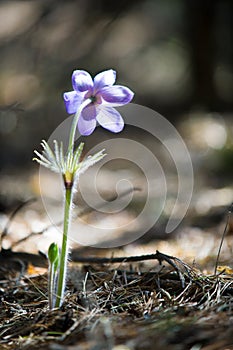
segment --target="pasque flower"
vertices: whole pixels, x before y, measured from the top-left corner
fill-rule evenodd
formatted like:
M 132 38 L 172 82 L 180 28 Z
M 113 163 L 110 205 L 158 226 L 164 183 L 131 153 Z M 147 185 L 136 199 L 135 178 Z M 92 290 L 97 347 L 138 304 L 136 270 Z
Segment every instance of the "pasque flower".
M 89 73 L 83 70 L 75 70 L 72 75 L 72 79 L 73 91 L 65 92 L 63 96 L 67 112 L 67 113 L 72 114 L 77 112 L 83 102 L 89 100 L 89 104 L 82 109 L 78 122 L 78 129 L 82 135 L 90 135 L 94 130 L 98 122 L 103 128 L 115 133 L 120 132 L 124 126 L 124 121 L 121 115 L 114 107 L 121 106 L 127 104 L 132 100 L 134 93 L 127 87 L 118 85 L 114 85 L 116 78 L 116 72 L 111 69 L 110 70 L 104 71 L 96 75 L 93 80 Z
M 75 134 L 77 127 L 82 135 L 90 135 L 94 130 L 98 122 L 103 127 L 115 133 L 120 132 L 124 126 L 124 121 L 120 114 L 114 107 L 121 106 L 129 103 L 132 99 L 134 94 L 129 88 L 118 85 L 114 85 L 116 78 L 116 72 L 112 69 L 97 74 L 93 80 L 89 73 L 83 70 L 75 70 L 72 75 L 72 79 L 73 91 L 67 92 L 63 95 L 67 112 L 74 115 L 70 130 L 67 150 L 64 153 L 63 144 L 54 139 L 54 151 L 44 139 L 41 144 L 43 149 L 42 153 L 35 151 L 37 157 L 32 158 L 41 165 L 53 171 L 62 175 L 64 187 L 64 209 L 63 232 L 61 248 L 55 243 L 51 244 L 48 251 L 49 267 L 48 287 L 49 303 L 50 309 L 61 306 L 64 300 L 64 295 L 66 284 L 66 279 L 69 245 L 69 237 L 70 225 L 72 218 L 72 208 L 73 198 L 79 175 L 84 172 L 91 166 L 102 159 L 107 154 L 102 150 L 84 160 L 80 160 L 84 145 L 82 142 L 76 149 L 75 144 Z

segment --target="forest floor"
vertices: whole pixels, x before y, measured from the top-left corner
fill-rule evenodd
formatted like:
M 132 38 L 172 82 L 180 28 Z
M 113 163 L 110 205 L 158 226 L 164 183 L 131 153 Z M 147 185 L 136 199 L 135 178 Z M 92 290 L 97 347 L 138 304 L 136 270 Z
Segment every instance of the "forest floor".
M 66 299 L 61 309 L 49 310 L 47 299 L 47 274 L 46 267 L 36 267 L 39 257 L 23 253 L 2 252 L 1 258 L 0 279 L 1 304 L 0 309 L 0 349 L 63 349 L 78 350 L 91 349 L 110 350 L 195 349 L 213 350 L 222 349 L 233 349 L 232 333 L 233 321 L 232 299 L 233 293 L 233 271 L 228 267 L 218 267 L 217 275 L 203 272 L 193 265 L 189 265 L 180 259 L 157 251 L 153 254 L 130 257 L 103 258 L 99 256 L 89 257 L 73 254 L 68 277 Z M 41 266 L 46 262 L 41 257 Z

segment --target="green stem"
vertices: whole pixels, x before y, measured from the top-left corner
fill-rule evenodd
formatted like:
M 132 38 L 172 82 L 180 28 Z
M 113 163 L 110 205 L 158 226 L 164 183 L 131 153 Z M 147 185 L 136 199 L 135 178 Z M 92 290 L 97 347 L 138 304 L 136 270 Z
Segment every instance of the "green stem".
M 62 246 L 59 264 L 58 278 L 57 282 L 56 291 L 56 298 L 55 307 L 60 307 L 63 301 L 65 285 L 66 277 L 67 266 L 68 254 L 68 240 L 69 228 L 71 220 L 72 200 L 73 183 L 67 183 L 65 178 L 64 180 L 65 188 L 65 195 L 64 216 L 63 233 Z M 71 127 L 69 139 L 68 150 L 68 154 L 70 151 L 73 156 L 75 136 L 77 125 L 82 110 L 93 101 L 89 97 L 81 104 L 74 116 Z
M 93 101 L 89 98 L 88 98 L 81 104 L 76 113 L 73 119 L 72 125 L 71 127 L 69 139 L 68 152 L 73 151 L 74 147 L 74 144 L 75 134 L 77 126 L 78 120 L 80 116 L 81 112 L 86 106 L 92 102 Z
M 67 268 L 68 248 L 68 239 L 69 227 L 71 218 L 72 200 L 72 187 L 70 188 L 66 188 L 65 191 L 65 198 L 64 215 L 63 234 L 62 247 L 61 252 L 59 269 L 58 276 L 58 281 L 56 293 L 57 295 L 56 300 L 55 307 L 60 307 L 63 301 L 64 291 L 65 287 L 66 273 Z

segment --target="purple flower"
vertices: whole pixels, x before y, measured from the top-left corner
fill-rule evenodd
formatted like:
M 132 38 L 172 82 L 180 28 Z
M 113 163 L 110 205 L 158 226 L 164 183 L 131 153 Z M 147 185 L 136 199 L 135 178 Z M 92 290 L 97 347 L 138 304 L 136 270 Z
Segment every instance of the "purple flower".
M 72 83 L 74 91 L 66 92 L 63 96 L 67 113 L 72 114 L 76 113 L 81 104 L 87 99 L 91 100 L 90 104 L 83 108 L 78 121 L 78 129 L 82 135 L 90 135 L 95 129 L 97 122 L 104 128 L 115 133 L 120 132 L 124 126 L 124 121 L 119 112 L 114 107 L 121 106 L 127 104 L 132 100 L 134 93 L 127 87 L 118 85 L 114 85 L 116 78 L 116 72 L 112 69 L 104 71 L 96 75 L 93 80 L 89 73 L 83 70 L 75 70 L 72 75 Z

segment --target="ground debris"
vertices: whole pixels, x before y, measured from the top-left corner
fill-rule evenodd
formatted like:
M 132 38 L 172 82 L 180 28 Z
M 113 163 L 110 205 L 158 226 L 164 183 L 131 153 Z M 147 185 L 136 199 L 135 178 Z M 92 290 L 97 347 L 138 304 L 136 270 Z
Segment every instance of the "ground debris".
M 8 275 L 5 267 L 1 275 L 6 274 L 0 281 L 1 304 L 0 309 L 0 349 L 71 349 L 98 349 L 105 350 L 123 347 L 133 350 L 154 349 L 154 344 L 161 349 L 189 349 L 196 344 L 200 345 L 200 349 L 217 349 L 211 348 L 211 344 L 221 344 L 222 347 L 232 345 L 230 330 L 233 324 L 232 298 L 233 292 L 233 281 L 232 276 L 221 273 L 217 275 L 206 275 L 179 259 L 157 252 L 149 257 L 153 260 L 150 268 L 143 264 L 143 258 L 122 258 L 104 260 L 92 259 L 92 263 L 71 262 L 66 299 L 62 308 L 49 311 L 47 300 L 47 274 L 32 277 L 21 274 L 16 278 L 12 276 L 12 270 Z

